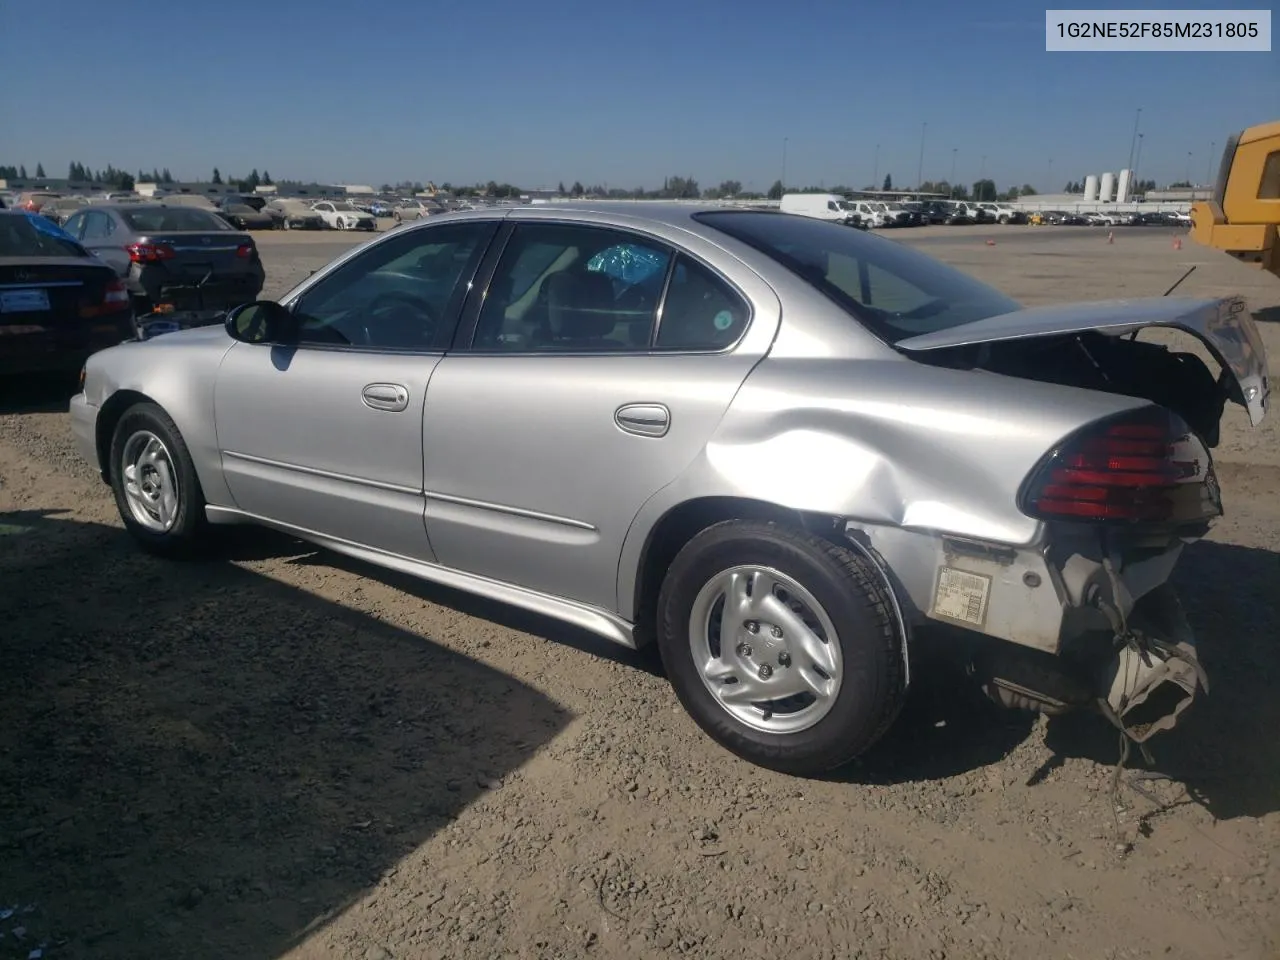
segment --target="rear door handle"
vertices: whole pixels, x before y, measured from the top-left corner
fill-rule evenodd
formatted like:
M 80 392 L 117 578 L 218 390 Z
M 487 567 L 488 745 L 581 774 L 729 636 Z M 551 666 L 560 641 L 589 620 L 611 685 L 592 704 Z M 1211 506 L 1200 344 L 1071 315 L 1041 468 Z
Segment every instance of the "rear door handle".
M 621 406 L 615 413 L 615 422 L 619 428 L 626 432 L 641 436 L 662 437 L 668 432 L 670 425 L 670 412 L 664 405 L 653 403 L 637 403 Z
M 403 411 L 408 407 L 409 395 L 407 388 L 399 384 L 387 383 L 374 383 L 364 387 L 362 393 L 362 399 L 365 405 L 372 409 L 393 412 Z

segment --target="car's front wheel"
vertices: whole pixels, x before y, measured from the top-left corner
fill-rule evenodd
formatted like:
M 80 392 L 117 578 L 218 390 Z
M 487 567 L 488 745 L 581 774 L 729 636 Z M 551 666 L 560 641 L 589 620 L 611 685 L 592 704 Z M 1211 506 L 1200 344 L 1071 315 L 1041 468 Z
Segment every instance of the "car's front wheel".
M 861 554 L 811 534 L 772 523 L 733 520 L 714 525 L 694 537 L 673 560 L 659 595 L 658 641 L 662 659 L 679 700 L 704 731 L 729 750 L 758 765 L 797 775 L 816 775 L 841 766 L 869 748 L 893 722 L 906 695 L 903 639 L 892 612 L 888 589 L 877 569 Z
M 113 434 L 110 453 L 110 479 L 118 509 L 126 529 L 144 549 L 160 555 L 173 556 L 191 554 L 202 544 L 206 527 L 205 502 L 189 451 L 176 425 L 160 406 L 148 401 L 131 406 L 118 421 Z

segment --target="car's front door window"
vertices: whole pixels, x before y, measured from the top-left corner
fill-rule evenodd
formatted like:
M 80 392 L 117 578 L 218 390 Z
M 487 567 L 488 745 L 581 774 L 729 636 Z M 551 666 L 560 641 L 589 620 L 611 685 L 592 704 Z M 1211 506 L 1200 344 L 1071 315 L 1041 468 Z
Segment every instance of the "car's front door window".
M 453 322 L 468 282 L 495 226 L 478 221 L 445 225 L 417 231 L 379 243 L 336 270 L 304 294 L 296 308 L 298 343 L 416 351 L 442 349 L 451 335 Z

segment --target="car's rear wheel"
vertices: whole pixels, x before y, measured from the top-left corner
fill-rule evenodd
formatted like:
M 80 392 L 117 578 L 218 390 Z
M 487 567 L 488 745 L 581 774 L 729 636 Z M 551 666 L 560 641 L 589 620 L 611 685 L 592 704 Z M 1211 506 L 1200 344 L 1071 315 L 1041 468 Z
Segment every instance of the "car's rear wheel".
M 191 554 L 202 544 L 207 524 L 204 511 L 206 505 L 189 451 L 177 427 L 160 406 L 148 401 L 130 406 L 117 423 L 111 442 L 110 478 L 118 509 L 126 529 L 144 549 L 160 555 L 173 556 Z
M 816 775 L 843 765 L 870 747 L 894 721 L 905 695 L 905 674 L 901 634 L 892 614 L 888 588 L 878 570 L 860 554 L 800 530 L 757 521 L 726 521 L 702 531 L 685 546 L 671 564 L 659 595 L 658 646 L 680 703 L 707 734 L 734 753 L 760 766 L 800 775 Z

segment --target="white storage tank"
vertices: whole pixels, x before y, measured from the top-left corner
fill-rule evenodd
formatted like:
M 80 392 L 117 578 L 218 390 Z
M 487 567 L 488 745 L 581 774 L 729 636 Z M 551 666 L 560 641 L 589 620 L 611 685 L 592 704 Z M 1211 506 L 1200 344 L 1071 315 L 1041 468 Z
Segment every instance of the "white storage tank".
M 1083 198 L 1085 202 L 1096 202 L 1098 198 L 1099 188 L 1099 181 L 1097 175 L 1088 175 L 1085 180 L 1084 185 L 1084 196 Z
M 1132 169 L 1124 169 L 1120 171 L 1117 188 L 1116 203 L 1122 203 L 1127 202 L 1131 199 L 1132 179 Z
M 1102 175 L 1098 200 L 1104 203 L 1114 200 L 1115 176 L 1112 172 L 1107 172 Z

